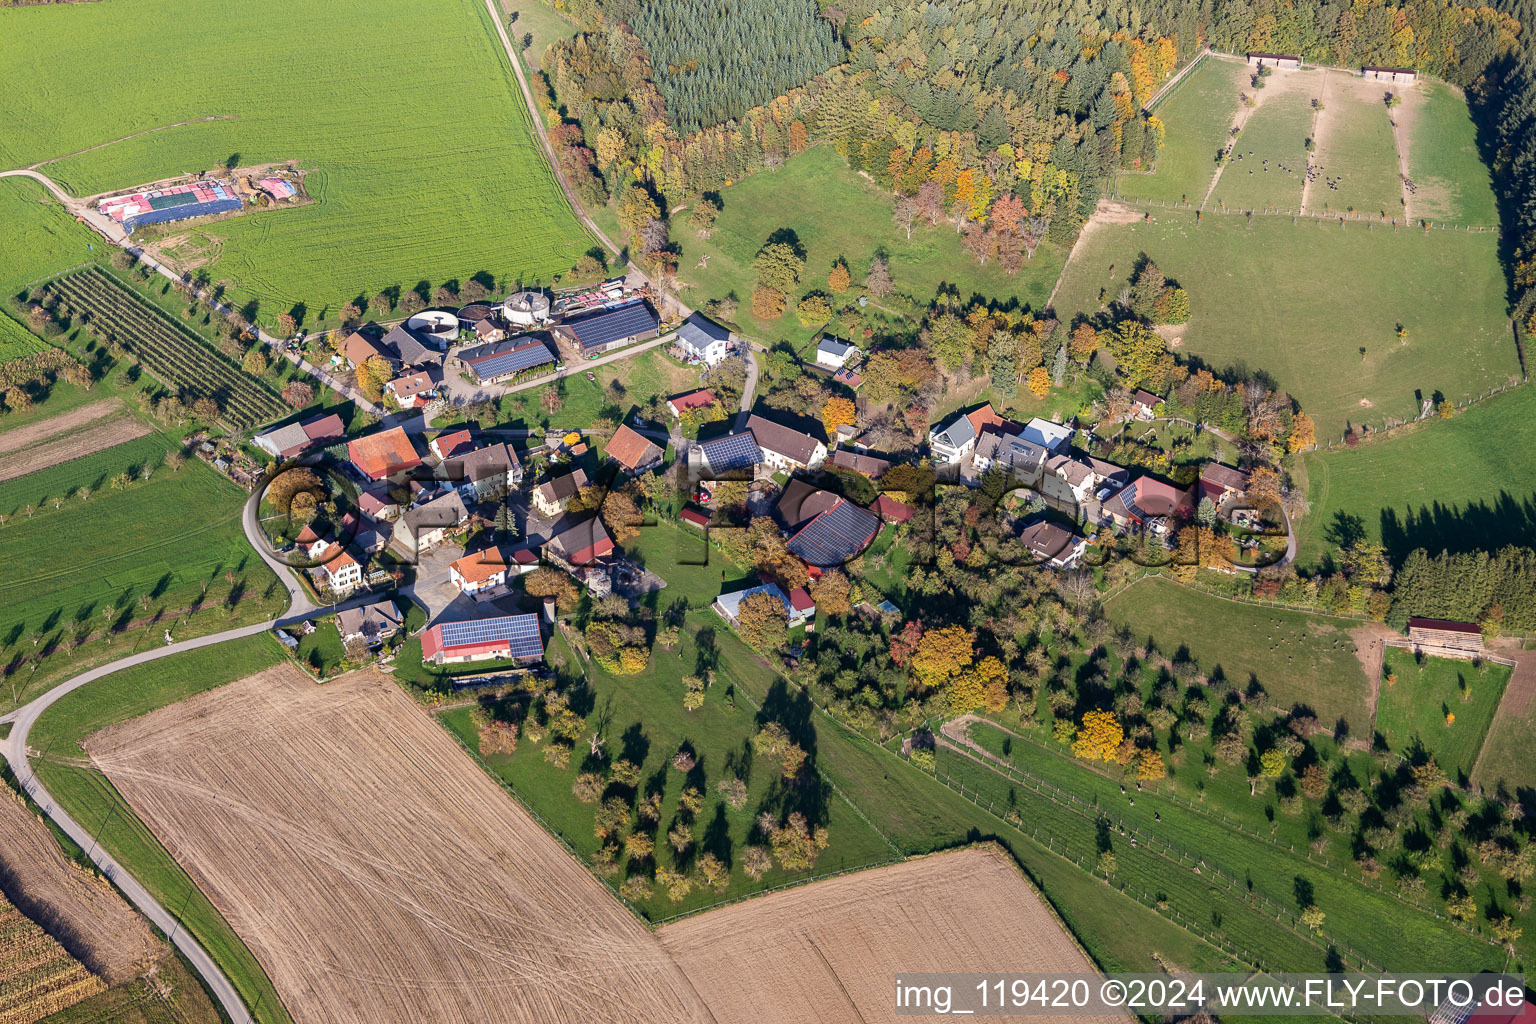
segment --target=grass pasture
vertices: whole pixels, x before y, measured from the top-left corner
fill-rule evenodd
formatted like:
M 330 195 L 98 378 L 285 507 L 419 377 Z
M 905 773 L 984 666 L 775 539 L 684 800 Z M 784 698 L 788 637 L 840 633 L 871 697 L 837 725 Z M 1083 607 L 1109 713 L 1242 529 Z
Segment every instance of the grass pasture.
M 1518 669 L 1519 677 L 1514 677 L 1489 727 L 1472 775 L 1475 784 L 1491 791 L 1503 790 L 1528 802 L 1536 793 L 1536 760 L 1531 757 L 1531 737 L 1536 731 L 1536 700 L 1532 700 L 1530 674 L 1532 667 L 1528 661 Z
M 673 234 L 683 249 L 678 273 L 684 297 L 693 304 L 734 293 L 739 301 L 738 323 L 745 333 L 770 343 L 786 336 L 802 342 L 812 334 L 795 319 L 792 305 L 778 321 L 758 322 L 750 308 L 755 279 L 752 262 L 769 237 L 782 230 L 793 231 L 806 255 L 806 270 L 798 293 L 827 288 L 826 277 L 838 257 L 847 261 L 855 287 L 837 301 L 852 301 L 860 289 L 877 248 L 888 252 L 895 289 L 927 305 L 942 284 L 954 285 L 965 299 L 974 294 L 1005 301 L 1013 298 L 1038 310 L 1046 302 L 1066 256 L 1054 243 L 1042 243 L 1017 276 L 1009 277 L 994 260 L 980 267 L 964 251 L 952 225 L 914 226 L 911 239 L 892 221 L 894 198 L 852 171 L 832 146 L 817 146 L 791 159 L 777 171 L 757 173 L 722 191 L 723 206 L 710 239 L 700 239 L 686 224 L 686 213 L 675 216 Z M 706 256 L 707 267 L 696 266 Z
M 1395 113 L 1401 124 L 1409 127 L 1408 165 L 1416 189 L 1410 200 L 1413 217 L 1458 224 L 1493 225 L 1499 220 L 1490 174 L 1478 148 L 1476 128 L 1464 98 L 1447 83 L 1422 79 L 1414 88 L 1404 91 L 1404 103 Z
M 1396 146 L 1384 98 L 1390 86 L 1334 71 L 1325 71 L 1325 110 L 1318 116 L 1316 165 L 1319 176 L 1309 191 L 1308 212 L 1354 212 L 1358 214 L 1402 218 L 1402 190 Z M 1335 179 L 1336 188 L 1329 188 L 1324 179 Z
M 0 164 L 8 168 L 51 160 L 43 170 L 79 196 L 236 162 L 247 166 L 291 160 L 307 170 L 311 205 L 165 229 L 184 256 L 203 261 L 215 281 L 228 279 L 236 303 L 257 302 L 262 323 L 300 303 L 311 328 L 356 296 L 489 274 L 499 281 L 549 281 L 593 245 L 566 205 L 531 133 L 526 108 L 483 5 L 475 0 L 345 0 L 318 8 L 301 0 L 275 0 L 254 23 L 233 24 L 224 8 L 160 0 L 133 5 L 77 5 L 0 9 L 0 59 L 25 89 L 11 88 L 0 116 Z M 79 74 L 108 50 L 134 56 L 110 74 Z M 187 121 L 194 123 L 125 139 L 129 135 Z M 306 45 L 295 46 L 294 26 L 301 26 Z
M 1313 71 L 1277 72 L 1265 79 L 1265 89 L 1256 91 L 1244 80 L 1243 90 L 1260 98 L 1258 108 L 1252 111 L 1233 145 L 1233 151 L 1213 192 L 1209 206 L 1216 209 L 1255 210 L 1278 207 L 1299 208 L 1307 163 L 1305 140 L 1311 135 L 1314 115 L 1311 102 L 1322 86 L 1322 73 Z
M 1355 735 L 1364 735 L 1369 722 L 1368 687 L 1349 632 L 1355 622 L 1282 609 L 1247 605 L 1188 589 L 1161 578 L 1147 578 L 1114 595 L 1106 604 L 1106 616 L 1129 627 L 1141 642 L 1151 637 L 1165 655 L 1172 656 L 1182 644 L 1209 675 L 1219 666 L 1229 683 L 1243 690 L 1255 678 L 1279 708 L 1303 703 L 1313 709 L 1320 721 L 1330 725 L 1338 718 L 1346 719 Z
M 1383 542 L 1396 562 L 1420 546 L 1432 552 L 1498 548 L 1507 544 L 1536 544 L 1536 389 L 1524 385 L 1471 406 L 1448 421 L 1432 419 L 1406 429 L 1406 433 L 1355 448 L 1341 447 L 1306 454 L 1303 459 L 1311 510 L 1298 525 L 1298 563 L 1313 566 L 1330 550 L 1356 536 Z
M 26 285 L 88 261 L 106 245 L 87 228 L 73 220 L 62 206 L 37 182 L 24 178 L 0 178 L 0 292 L 8 298 Z M 0 25 L 9 10 L 0 9 Z
M 637 356 L 591 368 L 596 381 L 588 381 L 582 371 L 560 380 L 555 385 L 562 398 L 561 410 L 551 415 L 541 407 L 543 388 L 533 388 L 505 396 L 500 403 L 500 422 L 507 424 L 546 425 L 584 427 L 595 421 L 604 411 L 613 412 L 606 395 L 606 388 L 617 379 L 627 391 L 615 419 L 653 395 L 671 395 L 698 387 L 699 371 L 681 364 L 658 349 L 652 349 Z
M 46 350 L 49 346 L 10 316 L 0 312 L 0 363 L 20 358 L 26 355 Z
M 1467 783 L 1512 672 L 1508 666 L 1485 661 L 1475 667 L 1471 661 L 1427 657 L 1421 665 L 1408 651 L 1390 648 L 1385 651 L 1384 671 L 1397 677 L 1394 684 L 1381 684 L 1375 730 L 1385 737 L 1391 750 L 1406 754 L 1420 743 L 1456 783 Z M 1447 724 L 1447 715 L 1454 715 L 1454 721 Z
M 1151 222 L 1100 226 L 1081 242 L 1057 292 L 1055 310 L 1062 321 L 1099 310 L 1101 289 L 1113 298 L 1139 254 L 1144 253 L 1189 292 L 1193 318 L 1183 331 L 1179 354 L 1198 356 L 1218 368 L 1240 364 L 1269 372 L 1317 421 L 1319 441 L 1340 438 L 1348 424 L 1381 424 L 1386 417 L 1412 418 L 1436 391 L 1453 401 L 1477 395 L 1520 372 L 1504 309 L 1505 285 L 1495 234 L 1413 229 L 1268 216 L 1205 214 L 1198 224 L 1192 211 L 1153 210 Z M 1409 330 L 1405 343 L 1395 335 L 1398 323 Z
M 1166 127 L 1165 143 L 1152 172 L 1127 171 L 1121 175 L 1116 187 L 1119 194 L 1129 199 L 1200 203 L 1216 171 L 1215 159 L 1226 140 L 1238 107 L 1238 93 L 1248 88 L 1246 64 L 1209 56 L 1153 111 Z

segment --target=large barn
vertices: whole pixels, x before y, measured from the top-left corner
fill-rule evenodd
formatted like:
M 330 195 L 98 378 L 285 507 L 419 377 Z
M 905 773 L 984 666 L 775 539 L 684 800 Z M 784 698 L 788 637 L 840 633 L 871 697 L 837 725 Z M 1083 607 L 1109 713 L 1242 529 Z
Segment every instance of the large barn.
M 496 658 L 516 661 L 521 664 L 542 661 L 544 654 L 538 615 L 532 613 L 483 619 L 438 623 L 422 633 L 422 660 L 436 664 L 457 663 Z

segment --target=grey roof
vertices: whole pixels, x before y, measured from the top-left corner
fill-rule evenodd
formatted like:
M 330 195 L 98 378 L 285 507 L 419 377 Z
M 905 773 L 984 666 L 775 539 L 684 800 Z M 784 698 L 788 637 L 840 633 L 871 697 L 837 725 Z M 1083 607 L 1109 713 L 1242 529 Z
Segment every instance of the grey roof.
M 749 416 L 746 426 L 752 433 L 759 447 L 763 448 L 805 465 L 809 465 L 819 441 L 809 435 L 786 425 L 775 422 L 754 414 Z
M 701 357 L 712 342 L 721 341 L 729 341 L 730 335 L 729 329 L 698 312 L 694 312 L 679 327 L 676 332 L 679 343 Z
M 1040 469 L 1048 453 L 1044 447 L 1019 435 L 1005 434 L 992 430 L 985 430 L 976 446 L 975 457 L 979 459 L 987 459 L 1018 472 L 1033 473 Z
M 832 336 L 823 336 L 818 343 L 817 350 L 840 358 L 857 349 L 853 344 L 844 342 Z
M 423 528 L 449 527 L 458 525 L 466 520 L 469 514 L 463 500 L 456 490 L 449 489 L 446 494 L 407 511 L 401 517 L 401 521 L 409 526 L 413 532 Z
M 392 601 L 384 600 L 368 605 L 345 609 L 337 614 L 337 627 L 343 639 L 360 634 L 366 637 L 377 636 L 379 633 L 398 629 L 403 621 L 398 609 Z
M 755 436 L 750 429 L 736 433 L 726 435 L 698 445 L 698 449 L 712 471 L 721 472 L 754 467 L 763 461 Z
M 962 413 L 957 415 L 956 419 L 947 426 L 933 432 L 930 438 L 931 442 L 943 443 L 957 450 L 973 440 L 977 435 L 969 417 Z
M 442 468 L 448 479 L 456 484 L 465 481 L 477 482 L 491 477 L 503 477 L 509 472 L 519 470 L 521 465 L 516 453 L 506 443 L 496 443 L 444 461 Z
M 790 539 L 787 545 L 789 551 L 812 566 L 827 567 L 841 565 L 861 552 L 879 530 L 882 521 L 876 514 L 841 498 L 833 507 L 819 514 Z
M 565 500 L 575 495 L 580 488 L 587 485 L 588 479 L 583 469 L 578 468 L 571 472 L 546 481 L 537 488 L 544 501 L 551 503 Z
M 382 341 L 383 346 L 394 352 L 400 362 L 409 365 L 441 358 L 442 352 L 433 341 L 410 330 L 402 324 L 392 328 Z

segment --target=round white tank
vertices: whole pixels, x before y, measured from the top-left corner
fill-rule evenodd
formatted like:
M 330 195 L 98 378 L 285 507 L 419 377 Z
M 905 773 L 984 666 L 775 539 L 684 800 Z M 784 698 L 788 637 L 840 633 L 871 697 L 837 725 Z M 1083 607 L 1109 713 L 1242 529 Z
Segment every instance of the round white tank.
M 410 317 L 406 325 L 408 329 L 439 338 L 452 339 L 457 337 L 459 329 L 459 321 L 456 314 L 442 311 L 428 311 Z
M 502 310 L 504 318 L 512 325 L 526 326 L 547 322 L 550 317 L 550 298 L 538 292 L 520 292 L 511 296 L 503 303 Z

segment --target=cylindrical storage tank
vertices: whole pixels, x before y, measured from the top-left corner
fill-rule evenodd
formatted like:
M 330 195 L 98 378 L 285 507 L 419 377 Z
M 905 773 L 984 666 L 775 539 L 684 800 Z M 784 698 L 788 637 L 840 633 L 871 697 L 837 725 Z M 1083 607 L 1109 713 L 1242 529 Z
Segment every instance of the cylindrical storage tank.
M 486 303 L 474 303 L 461 308 L 458 312 L 458 319 L 461 327 L 466 330 L 472 329 L 475 324 L 481 321 L 492 317 L 496 312 L 496 307 Z
M 457 338 L 460 327 L 459 317 L 453 313 L 445 311 L 428 311 L 411 316 L 406 323 L 407 329 L 430 336 L 441 341 L 450 342 Z
M 505 319 L 511 324 L 519 326 L 527 326 L 547 322 L 550 317 L 550 299 L 542 293 L 525 291 L 514 294 L 503 303 L 502 312 Z

